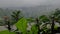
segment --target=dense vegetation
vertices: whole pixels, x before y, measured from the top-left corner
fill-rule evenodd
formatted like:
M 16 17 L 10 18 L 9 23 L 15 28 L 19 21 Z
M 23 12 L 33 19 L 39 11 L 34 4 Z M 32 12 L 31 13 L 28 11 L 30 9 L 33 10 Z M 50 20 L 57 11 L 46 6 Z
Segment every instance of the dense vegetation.
M 2 22 L 0 19 L 0 26 L 4 26 L 7 25 L 7 27 L 5 27 L 9 30 L 1 31 L 0 34 L 55 34 L 58 30 L 59 27 L 56 25 L 55 24 L 55 23 L 59 23 L 60 25 L 60 9 L 56 9 L 53 13 L 47 16 L 48 15 L 41 15 L 40 17 L 32 18 L 34 17 L 26 18 L 23 16 L 21 16 L 21 11 L 19 10 L 15 10 L 17 11 L 12 12 L 11 19 L 9 16 L 5 15 L 3 17 L 4 20 Z M 16 30 L 12 30 L 11 26 L 12 26 L 15 25 L 16 26 Z

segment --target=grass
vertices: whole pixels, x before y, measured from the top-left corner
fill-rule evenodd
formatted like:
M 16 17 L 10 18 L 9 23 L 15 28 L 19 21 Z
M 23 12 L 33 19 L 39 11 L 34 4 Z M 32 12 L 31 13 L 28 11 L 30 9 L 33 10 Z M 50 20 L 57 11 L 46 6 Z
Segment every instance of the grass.
M 15 34 L 15 32 L 10 32 L 7 30 L 3 30 L 5 31 L 0 31 L 0 34 Z

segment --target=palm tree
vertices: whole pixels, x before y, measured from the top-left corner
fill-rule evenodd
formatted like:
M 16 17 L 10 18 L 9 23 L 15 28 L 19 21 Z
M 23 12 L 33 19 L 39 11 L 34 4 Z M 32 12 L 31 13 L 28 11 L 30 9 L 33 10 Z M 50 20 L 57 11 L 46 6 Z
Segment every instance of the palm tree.
M 17 10 L 11 13 L 13 14 L 11 15 L 12 17 L 13 24 L 12 22 L 13 25 L 15 23 L 20 19 L 21 15 L 20 16 L 21 11 L 19 10 Z

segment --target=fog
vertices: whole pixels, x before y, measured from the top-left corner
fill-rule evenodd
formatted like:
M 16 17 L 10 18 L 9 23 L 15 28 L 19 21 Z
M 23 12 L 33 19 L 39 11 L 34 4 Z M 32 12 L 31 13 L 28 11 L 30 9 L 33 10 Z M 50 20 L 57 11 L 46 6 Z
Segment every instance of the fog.
M 33 6 L 46 5 L 60 5 L 59 2 L 60 4 L 60 0 L 0 0 L 0 7 L 29 7 Z

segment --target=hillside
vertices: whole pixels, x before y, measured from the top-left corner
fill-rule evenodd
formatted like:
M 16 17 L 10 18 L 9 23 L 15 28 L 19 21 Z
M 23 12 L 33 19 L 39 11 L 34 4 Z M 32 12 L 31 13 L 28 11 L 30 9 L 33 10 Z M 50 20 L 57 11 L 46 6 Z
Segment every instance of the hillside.
M 8 7 L 8 9 L 3 8 L 6 10 L 2 11 L 1 10 L 0 8 L 0 14 L 1 16 L 6 14 L 6 15 L 10 16 L 8 15 L 12 13 L 13 12 L 11 11 L 16 9 L 21 10 L 21 11 L 25 17 L 32 17 L 30 16 L 35 17 L 37 16 L 35 15 L 39 16 L 44 14 L 48 15 L 49 14 L 54 10 L 57 8 L 58 8 L 58 6 L 50 5 L 40 5 L 40 6 L 28 7 Z M 3 15 L 3 13 L 4 13 L 4 14 Z M 11 10 L 11 9 L 12 9 L 12 10 Z

